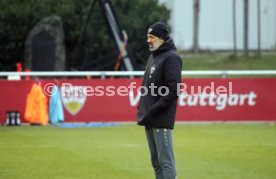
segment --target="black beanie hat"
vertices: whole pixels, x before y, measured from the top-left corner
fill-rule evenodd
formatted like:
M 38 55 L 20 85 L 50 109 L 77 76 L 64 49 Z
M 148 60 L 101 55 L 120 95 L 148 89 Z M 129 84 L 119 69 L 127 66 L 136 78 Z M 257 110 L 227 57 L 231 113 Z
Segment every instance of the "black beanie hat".
M 169 29 L 166 23 L 162 22 L 156 22 L 150 26 L 148 30 L 148 34 L 151 34 L 166 41 L 167 40 L 169 39 Z

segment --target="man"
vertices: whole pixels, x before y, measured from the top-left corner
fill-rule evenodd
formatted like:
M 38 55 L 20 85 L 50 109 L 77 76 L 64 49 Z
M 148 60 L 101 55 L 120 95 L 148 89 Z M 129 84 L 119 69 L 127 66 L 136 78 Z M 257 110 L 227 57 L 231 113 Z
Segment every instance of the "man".
M 177 84 L 181 82 L 181 75 L 182 63 L 181 58 L 177 55 L 175 46 L 173 41 L 169 36 L 168 26 L 162 22 L 156 22 L 148 28 L 147 41 L 151 54 L 148 60 L 148 63 L 144 75 L 142 86 L 140 103 L 139 103 L 137 116 L 139 125 L 145 126 L 145 131 L 151 156 L 151 160 L 155 173 L 156 179 L 176 179 L 176 170 L 172 140 L 172 131 L 174 127 L 178 94 Z

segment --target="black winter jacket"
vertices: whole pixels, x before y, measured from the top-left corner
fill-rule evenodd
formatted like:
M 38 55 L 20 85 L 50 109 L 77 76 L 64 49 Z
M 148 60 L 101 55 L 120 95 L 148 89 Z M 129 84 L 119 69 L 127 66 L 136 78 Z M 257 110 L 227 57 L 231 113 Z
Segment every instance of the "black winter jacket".
M 174 127 L 176 111 L 178 94 L 177 84 L 181 82 L 181 76 L 182 62 L 180 56 L 176 52 L 176 48 L 172 39 L 169 39 L 163 44 L 155 51 L 150 55 L 146 69 L 144 75 L 142 86 L 140 102 L 138 106 L 137 123 L 139 125 L 151 127 L 156 128 L 164 128 L 173 129 Z M 148 94 L 144 96 L 147 88 Z M 164 87 L 167 87 L 168 91 L 165 90 Z M 151 87 L 152 85 L 157 87 Z M 167 96 L 165 94 L 168 92 Z

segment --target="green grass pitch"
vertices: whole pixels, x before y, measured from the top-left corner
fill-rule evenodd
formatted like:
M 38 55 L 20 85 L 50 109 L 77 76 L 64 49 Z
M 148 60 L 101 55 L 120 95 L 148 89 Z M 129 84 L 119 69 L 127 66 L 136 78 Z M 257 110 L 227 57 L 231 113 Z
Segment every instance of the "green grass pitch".
M 9 127 L 0 127 L 0 179 L 13 179 L 17 178 L 24 179 L 76 179 L 154 179 L 154 174 L 150 162 L 149 153 L 144 132 L 144 128 L 134 125 L 120 125 L 115 127 L 95 128 L 84 128 L 66 129 L 50 126 L 43 127 L 33 126 Z M 276 126 L 268 123 L 262 124 L 223 124 L 176 124 L 173 135 L 178 177 L 180 179 L 269 179 L 276 179 Z

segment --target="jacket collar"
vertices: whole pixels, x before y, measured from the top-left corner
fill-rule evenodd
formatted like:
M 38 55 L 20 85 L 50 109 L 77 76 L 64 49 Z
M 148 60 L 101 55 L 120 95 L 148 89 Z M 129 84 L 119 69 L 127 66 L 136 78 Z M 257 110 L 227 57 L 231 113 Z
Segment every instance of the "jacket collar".
M 152 52 L 151 52 L 153 56 L 156 56 L 166 51 L 172 50 L 176 51 L 176 46 L 175 48 L 174 41 L 170 38 L 162 44 L 158 49 Z

